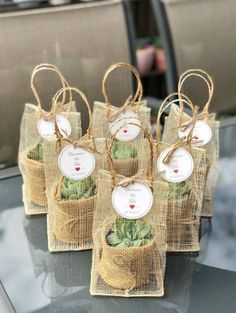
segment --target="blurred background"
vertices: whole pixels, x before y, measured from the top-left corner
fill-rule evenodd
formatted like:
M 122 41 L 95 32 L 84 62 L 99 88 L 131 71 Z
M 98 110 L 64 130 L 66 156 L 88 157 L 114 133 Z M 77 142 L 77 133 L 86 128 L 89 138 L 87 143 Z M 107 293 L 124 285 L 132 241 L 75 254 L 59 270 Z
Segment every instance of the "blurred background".
M 236 0 L 110 0 L 102 1 L 52 0 L 0 0 L 0 169 L 16 166 L 19 139 L 20 123 L 25 103 L 36 103 L 30 85 L 30 79 L 33 68 L 40 63 L 51 63 L 58 66 L 70 85 L 80 87 L 87 95 L 92 105 L 95 100 L 104 101 L 101 90 L 102 78 L 107 68 L 113 63 L 124 61 L 137 66 L 141 75 L 144 89 L 144 95 L 152 109 L 152 118 L 154 122 L 161 101 L 171 92 L 177 91 L 177 82 L 181 73 L 190 68 L 198 68 L 206 70 L 213 78 L 215 85 L 215 91 L 210 111 L 217 112 L 219 119 L 233 118 L 236 111 L 236 97 L 235 88 L 236 74 L 235 49 L 236 43 L 235 36 Z M 126 70 L 120 70 L 112 75 L 108 85 L 108 92 L 113 104 L 119 107 L 135 88 L 135 82 Z M 34 80 L 44 109 L 50 109 L 52 95 L 61 87 L 59 78 L 52 72 L 40 72 Z M 207 89 L 197 81 L 186 86 L 186 92 L 201 108 L 206 101 Z M 79 99 L 76 107 L 85 114 L 83 129 L 86 129 L 87 118 Z

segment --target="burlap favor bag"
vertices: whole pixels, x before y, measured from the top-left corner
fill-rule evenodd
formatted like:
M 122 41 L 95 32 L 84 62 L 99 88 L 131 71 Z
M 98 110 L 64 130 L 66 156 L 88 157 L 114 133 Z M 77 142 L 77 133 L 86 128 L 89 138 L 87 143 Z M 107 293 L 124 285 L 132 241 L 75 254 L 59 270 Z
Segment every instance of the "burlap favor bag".
M 154 180 L 164 181 L 168 181 L 169 187 L 168 202 L 167 225 L 167 251 L 172 252 L 190 252 L 199 250 L 199 233 L 200 217 L 202 208 L 203 198 L 206 180 L 206 165 L 205 150 L 191 147 L 191 137 L 180 139 L 173 145 L 161 141 L 160 132 L 160 119 L 163 112 L 166 109 L 173 103 L 177 103 L 181 99 L 177 99 L 169 103 L 164 102 L 160 108 L 157 119 L 157 132 L 155 144 L 154 173 Z M 147 148 L 147 144 L 143 146 L 141 157 L 141 166 L 145 166 L 148 160 L 146 154 Z M 192 104 L 183 98 L 184 102 L 193 110 Z
M 132 119 L 134 117 L 139 119 L 141 125 L 150 128 L 150 108 L 147 107 L 147 102 L 142 99 L 143 94 L 143 90 L 141 81 L 140 76 L 136 69 L 132 65 L 125 63 L 118 63 L 110 66 L 107 70 L 104 76 L 102 84 L 102 90 L 105 102 L 101 102 L 95 101 L 93 111 L 93 127 L 95 131 L 95 137 L 98 138 L 106 137 L 110 125 L 118 120 L 128 116 Z M 128 68 L 134 75 L 137 81 L 137 90 L 134 96 L 130 96 L 121 107 L 117 107 L 111 104 L 107 92 L 107 81 L 110 74 L 115 70 L 120 68 Z M 125 134 L 129 137 L 129 131 Z
M 48 218 L 48 243 L 49 251 L 51 252 L 92 249 L 92 225 L 97 188 L 97 172 L 99 168 L 103 168 L 106 161 L 104 157 L 105 149 L 105 138 L 94 139 L 91 123 L 91 108 L 85 95 L 77 88 L 70 87 L 61 90 L 61 91 L 54 100 L 57 102 L 60 95 L 63 91 L 69 89 L 76 92 L 81 96 L 87 107 L 90 121 L 87 134 L 78 140 L 72 141 L 61 137 L 61 133 L 57 132 L 58 139 L 57 143 L 53 142 L 45 150 L 45 169 L 50 175 L 51 188 L 48 192 L 48 203 L 49 207 Z
M 150 134 L 148 130 L 144 129 L 147 138 L 149 151 L 150 151 L 147 171 L 144 176 L 144 170 L 140 170 L 137 174 L 129 178 L 116 174 L 111 152 L 115 135 L 108 142 L 108 158 L 110 166 L 110 171 L 103 170 L 99 170 L 98 175 L 98 185 L 96 209 L 94 214 L 93 231 L 93 238 L 94 244 L 91 277 L 90 294 L 95 295 L 133 297 L 158 297 L 164 295 L 164 277 L 166 258 L 166 217 L 168 197 L 168 186 L 166 183 L 153 181 L 152 170 L 153 149 Z M 117 201 L 122 201 L 120 208 L 116 206 Z M 142 198 L 145 187 L 148 194 Z M 149 200 L 153 193 L 153 202 L 150 204 Z M 143 214 L 149 205 L 149 211 Z M 124 209 L 123 214 L 120 213 Z
M 45 131 L 45 124 L 53 119 L 55 115 L 64 121 L 67 121 L 66 116 L 69 112 L 76 112 L 75 106 L 70 95 L 69 103 L 65 104 L 66 94 L 63 92 L 61 102 L 56 105 L 52 105 L 50 112 L 45 112 L 42 108 L 41 102 L 34 83 L 35 75 L 43 71 L 51 71 L 56 73 L 60 78 L 63 88 L 68 84 L 60 72 L 55 66 L 48 64 L 42 64 L 35 67 L 31 77 L 31 87 L 37 102 L 37 105 L 26 103 L 21 123 L 19 151 L 18 160 L 19 166 L 23 179 L 23 200 L 25 208 L 25 213 L 28 215 L 47 213 L 47 202 L 46 189 L 44 165 L 44 159 L 43 154 L 44 148 L 48 141 L 41 136 L 39 131 Z M 51 135 L 53 136 L 53 130 L 50 128 Z
M 205 149 L 206 153 L 206 157 L 209 163 L 209 169 L 204 197 L 202 216 L 206 217 L 210 217 L 213 215 L 212 206 L 214 190 L 218 180 L 218 169 L 219 147 L 219 121 L 216 120 L 216 113 L 209 113 L 209 108 L 213 95 L 214 86 L 211 77 L 206 72 L 196 69 L 193 70 L 189 70 L 183 73 L 179 79 L 178 90 L 179 95 L 181 98 L 181 93 L 185 93 L 184 85 L 187 83 L 191 83 L 191 80 L 201 79 L 206 84 L 208 92 L 208 99 L 202 111 L 196 117 L 198 125 L 203 126 L 203 133 L 206 140 L 199 142 L 200 136 L 196 135 L 194 146 L 199 145 L 200 148 Z M 170 115 L 166 118 L 163 136 L 163 141 L 169 143 L 173 143 L 177 141 L 179 137 L 178 130 L 186 129 L 186 132 L 191 127 L 192 119 L 188 114 L 184 113 L 182 102 L 180 102 L 180 106 L 173 104 L 170 110 Z M 191 101 L 199 106 L 203 104 L 196 102 Z M 187 124 L 189 127 L 185 128 Z

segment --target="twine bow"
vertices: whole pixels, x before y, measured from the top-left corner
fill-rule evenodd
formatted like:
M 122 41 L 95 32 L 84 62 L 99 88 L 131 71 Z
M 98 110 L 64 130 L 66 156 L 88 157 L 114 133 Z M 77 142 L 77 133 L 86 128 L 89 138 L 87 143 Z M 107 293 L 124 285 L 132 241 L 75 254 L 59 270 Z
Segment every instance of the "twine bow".
M 135 182 L 142 182 L 144 181 L 139 179 L 139 178 L 144 172 L 144 170 L 142 169 L 140 170 L 134 175 L 130 177 L 128 177 L 124 179 L 117 184 L 117 186 L 126 187 L 131 184 Z
M 193 127 L 196 123 L 196 121 L 201 120 L 202 120 L 208 117 L 208 112 L 206 112 L 202 111 L 201 113 L 197 114 L 198 108 L 199 107 L 195 106 L 195 111 L 191 119 L 188 121 L 184 123 L 177 128 L 180 128 L 182 132 L 183 131 L 184 131 L 190 127 Z
M 168 164 L 169 164 L 176 150 L 180 147 L 186 142 L 187 142 L 187 138 L 185 137 L 183 137 L 179 139 L 176 143 L 166 155 L 164 159 L 163 160 L 163 164 L 167 165 Z
M 130 95 L 125 102 L 124 105 L 119 108 L 113 107 L 114 112 L 110 114 L 110 108 L 107 108 L 107 118 L 109 122 L 113 121 L 114 119 L 126 110 L 128 106 L 133 106 L 135 102 L 135 100 L 132 100 L 132 95 Z

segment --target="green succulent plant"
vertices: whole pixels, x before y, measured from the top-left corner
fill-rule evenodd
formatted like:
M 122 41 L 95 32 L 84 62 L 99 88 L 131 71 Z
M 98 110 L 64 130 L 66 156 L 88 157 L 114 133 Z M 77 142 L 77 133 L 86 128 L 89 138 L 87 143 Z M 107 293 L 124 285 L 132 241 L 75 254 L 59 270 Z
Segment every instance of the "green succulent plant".
M 170 200 L 177 199 L 182 199 L 188 196 L 191 190 L 191 189 L 187 183 L 186 182 L 183 182 L 179 183 L 169 183 L 169 192 L 168 197 Z
M 111 150 L 112 156 L 115 160 L 116 159 L 120 160 L 133 159 L 137 156 L 137 150 L 135 146 L 130 143 L 126 142 L 118 141 L 120 142 L 115 142 L 112 147 L 112 152 Z
M 126 248 L 133 247 L 138 247 L 146 245 L 151 241 L 152 237 L 151 226 L 141 220 L 130 220 L 123 218 L 117 218 L 115 222 L 106 237 L 106 242 L 107 240 L 108 245 L 116 247 Z
M 77 181 L 64 177 L 63 180 L 61 188 L 61 198 L 65 200 L 76 200 L 84 198 L 88 198 L 92 196 L 96 193 L 96 186 L 91 176 L 90 176 L 82 180 L 78 181 Z
M 30 150 L 29 151 L 27 155 L 28 158 L 39 162 L 43 163 L 43 141 L 41 140 L 35 147 Z

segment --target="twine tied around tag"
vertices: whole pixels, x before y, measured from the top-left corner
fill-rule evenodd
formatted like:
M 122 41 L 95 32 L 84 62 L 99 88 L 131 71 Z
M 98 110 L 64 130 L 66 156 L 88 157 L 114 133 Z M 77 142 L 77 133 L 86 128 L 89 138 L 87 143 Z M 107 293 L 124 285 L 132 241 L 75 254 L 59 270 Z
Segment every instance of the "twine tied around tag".
M 135 67 L 127 63 L 122 62 L 111 65 L 104 74 L 102 85 L 102 92 L 105 100 L 106 106 L 106 112 L 107 120 L 110 121 L 126 110 L 128 106 L 134 106 L 135 102 L 137 102 L 136 108 L 136 112 L 138 112 L 143 94 L 143 89 L 141 79 L 139 74 Z M 137 88 L 136 92 L 134 96 L 130 95 L 125 102 L 121 108 L 119 108 L 112 106 L 109 100 L 107 92 L 106 84 L 108 77 L 112 71 L 113 72 L 116 69 L 121 68 L 128 68 L 134 75 L 137 81 Z M 111 113 L 111 110 L 116 111 L 113 113 Z
M 184 143 L 187 142 L 186 137 L 183 137 L 181 138 L 177 141 L 173 147 L 170 148 L 172 149 L 168 152 L 163 160 L 163 164 L 168 165 L 170 162 L 175 152 L 179 147 L 183 146 Z

